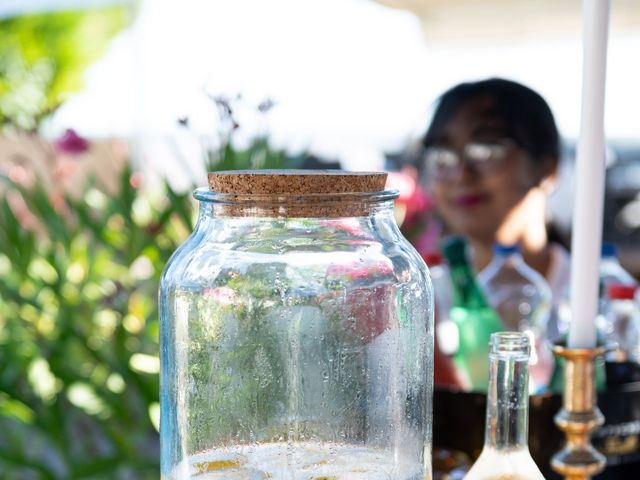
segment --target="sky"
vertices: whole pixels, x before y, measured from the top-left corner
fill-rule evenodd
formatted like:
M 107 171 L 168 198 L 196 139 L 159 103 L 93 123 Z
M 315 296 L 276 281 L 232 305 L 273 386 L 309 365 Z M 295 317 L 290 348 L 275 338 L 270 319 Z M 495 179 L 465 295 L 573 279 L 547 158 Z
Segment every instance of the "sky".
M 268 130 L 275 144 L 293 151 L 306 150 L 326 158 L 340 158 L 347 168 L 382 168 L 384 152 L 397 151 L 425 130 L 432 106 L 438 95 L 458 82 L 499 75 L 522 82 L 539 91 L 550 103 L 564 138 L 576 138 L 580 122 L 581 38 L 573 33 L 546 38 L 528 38 L 499 43 L 482 40 L 460 43 L 426 42 L 418 18 L 407 12 L 387 8 L 369 0 L 156 0 L 143 2 L 133 25 L 114 40 L 106 56 L 88 70 L 86 91 L 67 101 L 50 126 L 52 134 L 70 126 L 89 136 L 132 136 L 140 138 L 175 138 L 188 158 L 197 148 L 176 125 L 177 118 L 188 116 L 195 133 L 216 136 L 216 113 L 209 96 L 242 94 L 239 110 L 243 135 Z M 640 140 L 640 122 L 636 121 L 640 105 L 640 62 L 634 61 L 640 48 L 640 29 L 636 32 L 611 32 L 605 120 L 608 138 Z M 265 120 L 252 113 L 255 105 L 268 96 L 277 103 Z M 152 156 L 163 157 L 159 149 Z
M 99 7 L 107 5 L 120 4 L 125 4 L 128 0 L 2 0 L 0 3 L 0 18 L 39 12 L 70 9 Z

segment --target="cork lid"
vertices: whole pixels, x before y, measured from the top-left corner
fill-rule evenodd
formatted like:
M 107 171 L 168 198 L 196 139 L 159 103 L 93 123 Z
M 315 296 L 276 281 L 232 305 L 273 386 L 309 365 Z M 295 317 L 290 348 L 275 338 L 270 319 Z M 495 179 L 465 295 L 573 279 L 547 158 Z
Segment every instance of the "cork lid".
M 378 192 L 384 190 L 387 174 L 379 172 L 347 172 L 339 170 L 239 170 L 237 171 L 224 171 L 212 172 L 208 174 L 209 186 L 212 191 L 220 193 L 231 194 L 300 195 L 321 194 L 356 193 Z
M 359 216 L 366 216 L 374 212 L 376 202 L 397 198 L 397 192 L 385 190 L 385 186 L 387 174 L 383 172 L 348 172 L 337 170 L 239 170 L 235 171 L 216 171 L 208 174 L 209 194 L 215 196 L 212 200 L 216 205 L 216 214 L 223 216 L 294 217 L 325 217 L 329 218 Z

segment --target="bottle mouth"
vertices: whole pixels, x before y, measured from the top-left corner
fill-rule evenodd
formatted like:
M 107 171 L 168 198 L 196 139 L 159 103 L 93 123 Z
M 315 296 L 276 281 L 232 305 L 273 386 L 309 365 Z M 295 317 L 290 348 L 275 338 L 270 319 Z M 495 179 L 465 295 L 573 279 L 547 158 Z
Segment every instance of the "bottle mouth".
M 612 258 L 617 257 L 617 247 L 615 244 L 608 242 L 603 242 L 601 246 L 601 257 L 604 258 Z
M 530 337 L 527 333 L 519 332 L 499 332 L 491 334 L 490 345 L 490 354 L 502 357 L 529 357 L 531 352 L 531 341 Z

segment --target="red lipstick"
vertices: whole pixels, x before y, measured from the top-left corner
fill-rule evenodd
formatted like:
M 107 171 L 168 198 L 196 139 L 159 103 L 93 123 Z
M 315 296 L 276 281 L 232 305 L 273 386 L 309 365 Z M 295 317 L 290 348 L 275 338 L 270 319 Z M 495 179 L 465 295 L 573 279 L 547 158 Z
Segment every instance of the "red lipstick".
M 465 208 L 469 208 L 474 207 L 484 202 L 488 199 L 486 195 L 478 194 L 469 194 L 467 195 L 462 195 L 455 198 L 454 203 L 457 207 Z

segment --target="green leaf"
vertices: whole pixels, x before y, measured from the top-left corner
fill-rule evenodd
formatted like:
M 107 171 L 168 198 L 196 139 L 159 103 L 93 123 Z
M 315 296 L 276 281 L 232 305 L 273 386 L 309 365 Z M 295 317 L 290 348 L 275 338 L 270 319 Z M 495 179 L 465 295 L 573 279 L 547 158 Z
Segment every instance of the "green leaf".
M 68 95 L 77 92 L 83 87 L 84 73 L 87 67 L 103 54 L 110 39 L 125 26 L 128 20 L 128 11 L 123 5 L 99 9 L 72 11 L 62 11 L 8 18 L 0 20 L 0 105 L 0 126 L 11 124 L 27 130 L 35 130 L 43 119 L 57 108 Z

